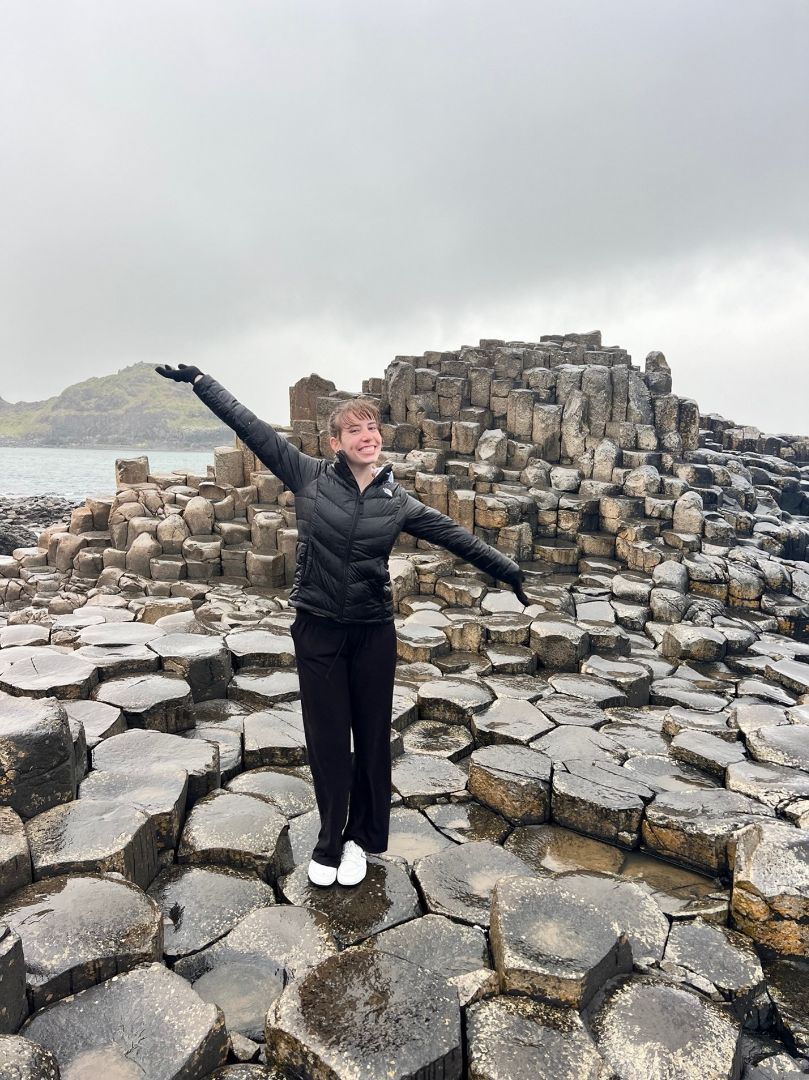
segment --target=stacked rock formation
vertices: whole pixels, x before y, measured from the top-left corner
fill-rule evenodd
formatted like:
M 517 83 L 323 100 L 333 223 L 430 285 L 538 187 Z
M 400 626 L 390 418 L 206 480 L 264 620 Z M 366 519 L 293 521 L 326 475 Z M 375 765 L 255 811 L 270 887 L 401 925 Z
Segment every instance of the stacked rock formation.
M 381 403 L 385 451 L 401 484 L 522 562 L 530 607 L 446 553 L 404 537 L 391 560 L 400 658 L 391 736 L 394 793 L 390 844 L 358 889 L 317 890 L 305 875 L 318 824 L 304 742 L 288 598 L 296 539 L 293 496 L 242 447 L 218 449 L 208 476 L 152 475 L 145 459 L 116 463 L 117 494 L 93 500 L 0 563 L 0 1076 L 78 1076 L 99 1065 L 118 1076 L 510 1078 L 763 1078 L 801 1075 L 809 1069 L 809 563 L 809 440 L 736 426 L 673 394 L 666 358 L 653 352 L 641 373 L 624 352 L 587 333 L 399 358 L 362 389 Z M 315 375 L 292 388 L 289 438 L 311 455 L 327 454 L 326 419 L 341 391 Z

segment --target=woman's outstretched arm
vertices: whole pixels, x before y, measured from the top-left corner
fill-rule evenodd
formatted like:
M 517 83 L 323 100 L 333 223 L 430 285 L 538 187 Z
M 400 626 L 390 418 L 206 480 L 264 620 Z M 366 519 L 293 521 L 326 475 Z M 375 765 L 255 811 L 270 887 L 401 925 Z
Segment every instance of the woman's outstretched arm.
M 261 420 L 212 377 L 201 372 L 196 367 L 181 365 L 177 368 L 164 365 L 155 369 L 159 374 L 174 381 L 189 383 L 200 400 L 242 440 L 257 455 L 255 456 L 295 493 L 318 476 L 325 463 L 304 454 L 276 432 L 272 426 Z
M 524 577 L 517 563 L 493 547 L 485 543 L 445 515 L 408 494 L 402 530 L 416 537 L 441 546 L 469 562 L 485 572 L 511 586 L 521 603 L 527 606 L 532 602 L 523 591 L 522 584 Z

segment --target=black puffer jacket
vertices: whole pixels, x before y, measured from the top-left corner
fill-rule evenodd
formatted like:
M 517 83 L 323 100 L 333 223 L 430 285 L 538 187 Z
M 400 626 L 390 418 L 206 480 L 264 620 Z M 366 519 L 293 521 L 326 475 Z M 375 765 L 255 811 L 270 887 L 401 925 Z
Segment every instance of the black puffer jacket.
M 333 464 L 305 455 L 239 402 L 213 378 L 207 375 L 194 384 L 194 391 L 210 410 L 235 431 L 259 459 L 295 494 L 298 534 L 297 564 L 290 601 L 293 606 L 343 623 L 388 622 L 395 616 L 387 560 L 401 530 L 445 548 L 489 574 L 513 585 L 521 579 L 517 564 L 439 512 L 414 498 L 392 478 L 390 465 L 384 467 L 362 493 L 342 453 Z

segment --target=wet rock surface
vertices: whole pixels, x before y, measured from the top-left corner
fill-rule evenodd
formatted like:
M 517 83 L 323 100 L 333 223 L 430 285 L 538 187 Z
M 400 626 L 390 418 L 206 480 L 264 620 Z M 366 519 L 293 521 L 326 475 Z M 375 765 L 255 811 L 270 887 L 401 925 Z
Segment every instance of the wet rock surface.
M 152 476 L 145 458 L 118 464 L 115 496 L 92 499 L 0 559 L 0 907 L 58 882 L 107 881 L 161 910 L 163 948 L 147 957 L 182 971 L 186 991 L 223 1007 L 230 1067 L 277 1078 L 283 1066 L 262 1056 L 263 1014 L 306 977 L 318 1008 L 332 1008 L 314 992 L 316 969 L 355 949 L 433 976 L 467 1010 L 460 1059 L 469 1076 L 740 1076 L 756 1080 L 793 1073 L 807 1052 L 806 832 L 809 827 L 809 442 L 738 427 L 675 395 L 663 354 L 651 353 L 643 372 L 593 333 L 403 357 L 364 389 L 382 402 L 384 445 L 399 483 L 522 563 L 529 606 L 470 565 L 406 537 L 390 558 L 399 658 L 391 724 L 394 785 L 388 847 L 358 888 L 316 890 L 305 877 L 318 828 L 290 626 L 295 616 L 288 599 L 298 539 L 292 495 L 243 447 L 217 450 L 210 476 Z M 101 979 L 73 1001 L 144 969 L 113 974 L 139 951 L 119 942 L 118 905 L 86 903 L 86 927 L 71 906 L 56 943 L 57 904 L 4 934 L 2 1009 L 16 1028 L 31 996 L 35 1020 L 52 1012 L 24 978 L 43 949 L 42 980 Z M 291 439 L 317 457 L 330 384 L 309 380 L 296 390 Z M 360 1075 L 366 1047 L 343 1045 L 322 1065 L 319 1042 L 297 1023 L 289 1043 L 314 1075 Z M 64 1070 L 70 1075 L 160 1075 L 104 1038 Z M 458 1051 L 422 1045 L 418 1055 L 393 1046 L 384 1070 L 423 1077 L 455 1074 Z M 493 969 L 492 896 L 506 897 L 513 879 L 544 900 L 502 903 L 509 961 Z M 602 984 L 611 963 L 585 948 L 597 935 L 630 945 L 635 974 Z M 158 991 L 129 1010 L 148 1032 L 166 1010 Z M 535 982 L 531 997 L 498 993 L 504 974 Z M 203 1076 L 221 1065 L 192 1057 L 170 1075 Z M 718 1015 L 746 1029 L 739 1061 Z M 368 1023 L 373 1061 L 392 1036 Z M 97 876 L 113 866 L 133 880 Z M 551 897 L 568 897 L 558 919 Z
M 184 980 L 160 964 L 151 964 L 115 977 L 47 1008 L 36 1015 L 22 1031 L 25 1036 L 52 1051 L 59 1064 L 62 1075 L 78 1077 L 96 1075 L 100 1069 L 107 1075 L 126 1077 L 144 1075 L 157 1079 L 203 1076 L 225 1062 L 227 1055 L 227 1033 L 222 1012 L 214 1005 L 205 1003 Z M 82 1022 L 89 1012 L 93 1017 L 92 1024 Z
M 0 923 L 5 923 L 19 933 L 25 958 L 27 993 L 33 1011 L 56 1000 L 78 992 L 135 966 L 162 959 L 162 917 L 157 907 L 136 886 L 110 877 L 92 876 L 50 878 L 33 884 L 15 894 L 12 901 L 0 906 Z
M 0 1034 L 0 1076 L 5 1080 L 60 1080 L 60 1073 L 56 1057 L 51 1051 L 21 1036 L 7 1035 Z
M 266 1039 L 272 1060 L 315 1077 L 376 1077 L 385 1073 L 391 1060 L 395 1062 L 397 1075 L 407 1077 L 438 1075 L 453 1080 L 462 1076 L 461 1019 L 457 994 L 442 978 L 397 957 L 370 950 L 351 949 L 326 960 L 302 980 L 292 983 L 275 1003 L 267 1017 Z

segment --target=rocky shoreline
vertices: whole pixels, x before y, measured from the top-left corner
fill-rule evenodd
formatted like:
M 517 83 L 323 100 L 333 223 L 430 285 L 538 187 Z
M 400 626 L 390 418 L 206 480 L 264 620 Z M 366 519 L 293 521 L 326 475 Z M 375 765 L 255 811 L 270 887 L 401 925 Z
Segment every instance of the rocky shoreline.
M 809 466 L 806 440 L 739 427 L 673 394 L 665 357 L 651 353 L 642 372 L 590 333 L 401 358 L 363 388 L 381 402 L 385 449 L 400 484 L 522 562 L 528 606 L 449 554 L 404 537 L 390 559 L 399 658 L 391 733 L 393 791 L 390 842 L 358 889 L 317 889 L 305 875 L 319 822 L 306 752 L 288 597 L 297 541 L 293 496 L 241 446 L 218 449 L 207 475 L 152 473 L 146 458 L 116 462 L 116 494 L 89 500 L 0 562 L 0 1056 L 25 1080 L 82 1074 L 101 1063 L 114 1074 L 238 1080 L 396 1076 L 402 1080 L 773 1080 L 809 1074 Z M 293 387 L 291 440 L 313 456 L 325 452 L 324 421 L 339 391 L 311 378 Z
M 16 496 L 0 494 L 0 555 L 10 555 L 15 548 L 26 547 L 36 542 L 39 533 L 45 527 L 69 522 L 72 511 L 79 504 L 77 500 L 66 499 L 56 494 L 47 494 L 31 496 Z

